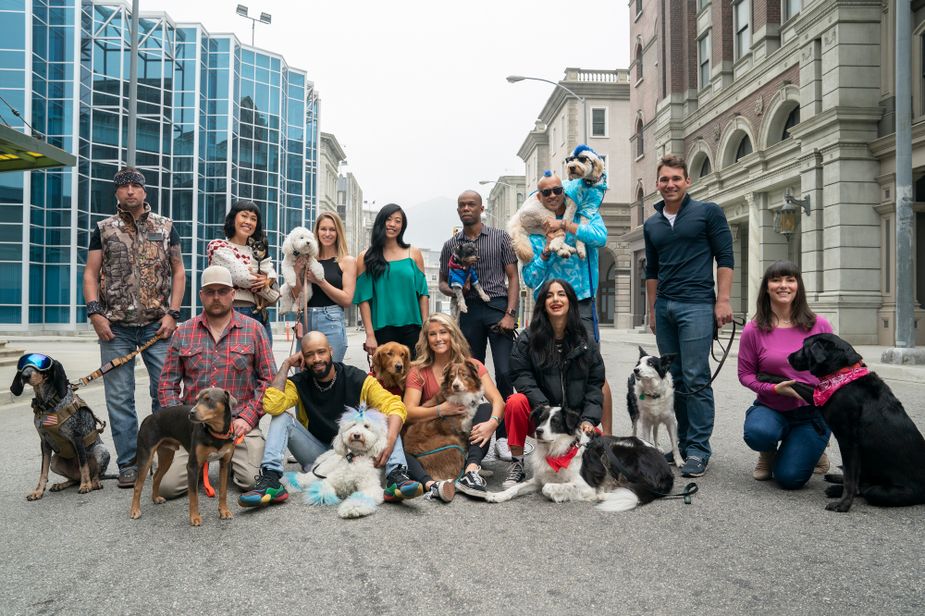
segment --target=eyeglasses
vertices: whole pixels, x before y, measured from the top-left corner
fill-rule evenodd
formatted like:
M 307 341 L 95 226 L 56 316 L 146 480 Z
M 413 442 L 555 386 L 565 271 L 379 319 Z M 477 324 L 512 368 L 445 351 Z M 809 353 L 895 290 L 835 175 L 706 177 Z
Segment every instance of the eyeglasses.
M 563 186 L 558 186 L 553 188 L 543 189 L 539 191 L 543 197 L 549 197 L 551 194 L 560 195 L 563 193 Z
M 17 365 L 17 370 L 21 372 L 25 367 L 30 366 L 41 372 L 49 370 L 52 366 L 53 360 L 44 354 L 34 353 L 21 356 Z
M 234 292 L 234 289 L 231 287 L 223 286 L 216 289 L 201 289 L 201 293 L 206 297 L 217 296 L 226 296 L 230 293 Z
M 580 155 L 578 156 L 570 156 L 565 159 L 566 163 L 568 163 L 576 160 L 581 163 L 584 164 L 591 162 L 590 158 L 584 155 Z

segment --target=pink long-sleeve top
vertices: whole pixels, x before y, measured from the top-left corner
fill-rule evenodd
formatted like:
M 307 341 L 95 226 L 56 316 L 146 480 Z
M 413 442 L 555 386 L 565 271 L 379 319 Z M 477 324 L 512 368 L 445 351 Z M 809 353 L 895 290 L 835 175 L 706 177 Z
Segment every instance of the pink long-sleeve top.
M 808 331 L 801 328 L 776 328 L 769 332 L 762 332 L 753 321 L 747 323 L 741 334 L 738 359 L 738 375 L 740 383 L 756 393 L 758 403 L 781 412 L 789 411 L 806 405 L 800 400 L 775 393 L 773 384 L 758 381 L 757 374 L 762 373 L 779 375 L 813 385 L 818 384 L 818 379 L 808 372 L 794 370 L 787 361 L 788 355 L 802 347 L 803 340 L 810 335 L 821 333 L 832 333 L 832 327 L 824 317 L 817 315 L 814 327 Z

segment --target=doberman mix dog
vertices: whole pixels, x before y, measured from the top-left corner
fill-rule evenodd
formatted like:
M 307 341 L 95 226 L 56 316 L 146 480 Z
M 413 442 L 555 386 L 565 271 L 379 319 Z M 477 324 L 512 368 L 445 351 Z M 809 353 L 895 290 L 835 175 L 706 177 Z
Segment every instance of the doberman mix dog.
M 102 489 L 101 480 L 110 461 L 110 454 L 99 437 L 106 425 L 98 419 L 84 401 L 75 394 L 69 385 L 63 366 L 58 361 L 40 353 L 30 353 L 20 357 L 10 391 L 17 396 L 23 393 L 24 384 L 30 384 L 34 391 L 32 406 L 35 415 L 34 422 L 41 439 L 42 462 L 38 486 L 26 496 L 28 501 L 42 499 L 47 485 L 49 469 L 67 478 L 67 481 L 53 484 L 49 491 L 59 491 L 78 484 L 80 494 Z
M 235 437 L 232 427 L 232 409 L 237 402 L 227 391 L 217 388 L 207 388 L 198 395 L 195 405 L 176 406 L 162 409 L 146 418 L 139 429 L 137 447 L 138 475 L 135 484 L 130 513 L 132 520 L 141 517 L 140 499 L 146 476 L 150 471 L 155 451 L 158 457 L 158 468 L 153 478 L 152 499 L 155 504 L 164 503 L 166 499 L 159 494 L 160 482 L 172 463 L 175 451 L 182 446 L 189 454 L 187 469 L 190 525 L 201 526 L 198 498 L 198 488 L 200 473 L 204 461 L 216 458 L 220 459 L 219 515 L 220 519 L 231 519 L 233 515 L 227 506 L 227 488 Z

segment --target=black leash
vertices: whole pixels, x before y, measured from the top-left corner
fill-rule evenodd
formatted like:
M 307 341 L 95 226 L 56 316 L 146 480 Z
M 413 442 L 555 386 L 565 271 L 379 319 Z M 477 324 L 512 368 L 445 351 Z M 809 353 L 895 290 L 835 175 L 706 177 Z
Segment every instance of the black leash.
M 744 327 L 745 323 L 745 319 L 737 319 L 733 316 L 731 332 L 729 338 L 728 344 L 724 347 L 719 338 L 718 326 L 714 325 L 714 330 L 713 341 L 723 349 L 723 355 L 718 361 L 711 342 L 711 355 L 714 360 L 719 362 L 717 367 L 709 381 L 697 389 L 690 392 L 675 390 L 675 395 L 689 396 L 701 392 L 712 384 L 718 376 L 728 356 L 734 341 L 737 326 Z
M 683 499 L 685 504 L 689 505 L 692 504 L 692 498 L 694 494 L 698 492 L 699 488 L 695 482 L 690 482 L 679 492 L 673 493 L 662 493 L 657 491 L 651 490 L 651 493 L 655 494 L 665 499 Z

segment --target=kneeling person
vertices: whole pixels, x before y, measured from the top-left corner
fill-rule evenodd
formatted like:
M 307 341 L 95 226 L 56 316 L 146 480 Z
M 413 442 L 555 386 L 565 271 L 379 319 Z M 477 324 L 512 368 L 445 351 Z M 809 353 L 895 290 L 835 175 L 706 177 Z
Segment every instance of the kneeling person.
M 301 351 L 286 359 L 265 393 L 263 404 L 265 412 L 273 416 L 267 434 L 266 446 L 257 483 L 254 489 L 240 496 L 239 505 L 251 507 L 281 502 L 289 496 L 281 482 L 285 451 L 287 447 L 305 471 L 310 471 L 311 465 L 318 456 L 329 449 L 338 431 L 338 421 L 348 407 L 357 408 L 362 404 L 380 411 L 388 418 L 388 444 L 376 461 L 376 467 L 385 466 L 387 475 L 385 499 L 394 501 L 420 496 L 423 491 L 421 484 L 408 478 L 406 460 L 399 434 L 406 416 L 406 409 L 400 398 L 386 391 L 375 378 L 357 368 L 332 360 L 332 352 L 326 336 L 319 332 L 311 332 L 302 338 Z M 303 371 L 287 378 L 290 367 L 303 366 Z M 296 417 L 286 412 L 290 407 L 297 407 Z

